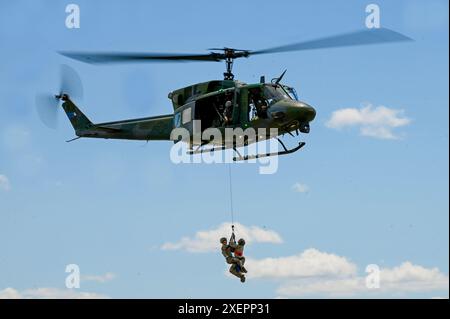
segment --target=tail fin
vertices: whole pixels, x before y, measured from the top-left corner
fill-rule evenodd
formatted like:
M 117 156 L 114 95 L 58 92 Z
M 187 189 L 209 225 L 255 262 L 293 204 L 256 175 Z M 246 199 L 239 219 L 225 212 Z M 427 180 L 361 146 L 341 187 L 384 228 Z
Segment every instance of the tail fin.
M 90 128 L 93 124 L 81 111 L 69 98 L 66 98 L 63 103 L 62 106 L 70 121 L 75 131 L 82 130 L 84 130 Z

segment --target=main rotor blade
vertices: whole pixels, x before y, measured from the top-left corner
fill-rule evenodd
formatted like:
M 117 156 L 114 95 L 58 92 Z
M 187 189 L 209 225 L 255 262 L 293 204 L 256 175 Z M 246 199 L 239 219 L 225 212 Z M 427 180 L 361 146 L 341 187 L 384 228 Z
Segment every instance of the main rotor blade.
M 148 53 L 119 53 L 121 52 L 113 53 L 93 53 L 71 52 L 58 52 L 62 55 L 82 62 L 94 64 L 120 63 L 123 62 L 150 62 L 173 61 L 212 61 L 217 62 L 223 59 L 222 54 L 217 53 L 199 54 L 177 54 L 155 53 L 156 54 Z
M 87 63 L 94 64 L 101 64 L 131 62 L 159 62 L 170 61 L 174 62 L 191 61 L 209 61 L 218 62 L 227 59 L 233 59 L 247 57 L 251 55 L 275 53 L 331 48 L 397 42 L 412 41 L 410 38 L 392 30 L 382 28 L 378 29 L 365 30 L 312 40 L 260 50 L 255 51 L 241 50 L 230 48 L 215 48 L 210 50 L 223 51 L 225 52 L 213 52 L 206 54 L 181 54 L 159 53 L 144 53 L 122 52 L 110 53 L 106 52 L 102 53 L 96 52 L 89 53 L 64 51 L 59 53 L 64 56 Z
M 342 34 L 318 39 L 286 45 L 255 51 L 251 51 L 249 55 L 276 53 L 294 51 L 313 50 L 317 49 L 332 48 L 345 47 L 349 46 L 370 45 L 384 43 L 388 43 L 410 41 L 414 41 L 410 38 L 395 31 L 383 28 L 375 29 L 365 30 Z

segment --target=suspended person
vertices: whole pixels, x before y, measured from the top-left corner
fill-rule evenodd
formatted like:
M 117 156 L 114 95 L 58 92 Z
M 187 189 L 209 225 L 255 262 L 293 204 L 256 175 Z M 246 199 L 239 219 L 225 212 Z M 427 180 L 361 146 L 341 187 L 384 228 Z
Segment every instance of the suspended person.
M 221 251 L 223 256 L 225 257 L 227 264 L 231 264 L 229 271 L 230 273 L 239 278 L 240 278 L 241 282 L 245 282 L 245 276 L 241 271 L 242 269 L 241 260 L 233 256 L 233 252 L 236 248 L 237 246 L 235 240 L 234 233 L 233 233 L 230 239 L 229 243 L 227 243 L 227 238 L 224 237 L 220 239 L 220 243 L 222 244 Z
M 244 268 L 245 261 L 244 252 L 245 240 L 242 238 L 238 240 L 238 244 L 235 248 L 234 250 L 234 254 L 235 258 L 239 260 L 239 266 L 241 267 L 241 271 L 244 273 L 247 273 L 247 271 L 245 267 Z

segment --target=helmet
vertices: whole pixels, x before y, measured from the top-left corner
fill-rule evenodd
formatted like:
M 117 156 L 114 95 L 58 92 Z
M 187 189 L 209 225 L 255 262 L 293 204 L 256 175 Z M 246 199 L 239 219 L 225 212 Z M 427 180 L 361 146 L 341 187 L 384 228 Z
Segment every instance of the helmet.
M 227 242 L 227 238 L 223 237 L 221 238 L 220 239 L 220 243 L 222 243 Z
M 244 244 L 245 246 L 245 240 L 241 238 L 241 239 L 238 240 L 238 244 L 243 246 Z

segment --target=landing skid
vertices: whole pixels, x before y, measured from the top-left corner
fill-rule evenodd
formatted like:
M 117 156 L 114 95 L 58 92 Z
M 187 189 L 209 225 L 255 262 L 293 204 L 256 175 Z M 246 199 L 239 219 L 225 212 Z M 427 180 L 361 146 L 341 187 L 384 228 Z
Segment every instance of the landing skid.
M 307 144 L 304 142 L 300 142 L 297 147 L 288 150 L 284 143 L 278 138 L 275 139 L 280 143 L 284 150 L 280 152 L 276 152 L 261 154 L 242 156 L 239 152 L 236 147 L 232 147 L 238 156 L 233 157 L 233 161 L 237 162 L 240 161 L 246 161 L 261 158 L 291 154 L 298 151 Z M 195 150 L 191 150 L 186 153 L 189 155 L 201 154 L 205 153 L 210 152 L 212 153 L 216 151 L 222 151 L 227 149 L 230 147 L 223 146 L 206 149 L 201 147 L 205 145 L 201 145 Z
M 233 157 L 233 161 L 246 161 L 255 159 L 268 157 L 285 155 L 293 153 L 299 150 L 305 146 L 307 144 L 304 142 L 300 142 L 298 146 L 294 148 L 290 149 L 287 149 L 283 142 L 280 139 L 276 138 L 278 141 L 282 146 L 284 150 L 285 151 L 269 153 L 244 156 L 243 156 L 238 152 L 236 148 L 233 148 L 234 150 L 238 155 L 238 157 Z
M 227 149 L 225 146 L 221 146 L 216 148 L 203 149 L 200 149 L 201 146 L 195 150 L 191 150 L 187 151 L 187 154 L 190 155 L 201 154 L 209 152 L 214 153 L 212 152 L 219 151 Z

